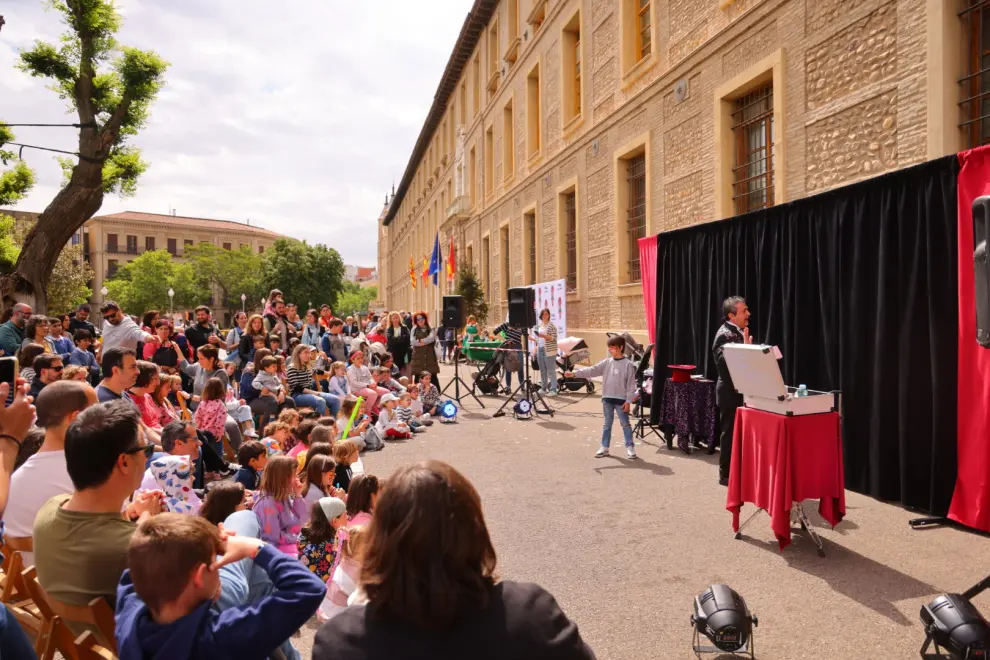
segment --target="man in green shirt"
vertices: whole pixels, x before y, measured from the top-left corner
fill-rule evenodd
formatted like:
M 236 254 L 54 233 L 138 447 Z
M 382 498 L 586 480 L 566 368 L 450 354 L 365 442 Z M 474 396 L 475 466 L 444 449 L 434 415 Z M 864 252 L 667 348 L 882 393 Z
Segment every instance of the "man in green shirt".
M 33 313 L 32 308 L 28 305 L 21 303 L 17 303 L 13 308 L 13 312 L 10 320 L 0 326 L 0 350 L 4 356 L 13 357 L 20 348 L 24 337 L 24 328 L 27 320 Z M 21 365 L 22 367 L 31 365 Z
M 135 406 L 126 400 L 94 405 L 79 414 L 67 430 L 65 442 L 66 469 L 75 488 L 74 494 L 55 496 L 41 508 L 35 520 L 33 534 L 37 574 L 42 587 L 54 598 L 70 605 L 87 605 L 94 597 L 103 596 L 113 605 L 118 582 L 125 568 L 128 543 L 140 521 L 161 511 L 161 492 L 138 493 L 125 508 L 125 503 L 139 486 L 144 475 L 146 459 L 155 447 L 144 444 L 139 433 L 140 414 Z

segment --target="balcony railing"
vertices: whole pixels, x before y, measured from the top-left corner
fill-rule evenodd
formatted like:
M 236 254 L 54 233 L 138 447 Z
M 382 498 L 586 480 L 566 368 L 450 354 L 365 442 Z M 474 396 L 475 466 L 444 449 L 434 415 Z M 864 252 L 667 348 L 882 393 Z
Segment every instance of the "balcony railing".
M 136 246 L 122 246 L 118 244 L 107 244 L 105 247 L 105 252 L 109 254 L 123 254 L 136 255 L 141 254 L 141 250 Z
M 462 195 L 455 198 L 452 203 L 447 207 L 445 217 L 447 220 L 456 219 L 467 219 L 470 215 L 470 201 L 467 195 Z

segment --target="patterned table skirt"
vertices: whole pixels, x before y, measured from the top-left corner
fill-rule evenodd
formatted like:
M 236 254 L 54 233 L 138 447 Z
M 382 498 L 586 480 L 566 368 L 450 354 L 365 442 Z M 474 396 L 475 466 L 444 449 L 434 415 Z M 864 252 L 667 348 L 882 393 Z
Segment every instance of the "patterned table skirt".
M 667 378 L 662 399 L 661 425 L 672 427 L 678 438 L 678 447 L 685 451 L 689 451 L 689 438 L 693 436 L 696 443 L 700 440 L 707 440 L 708 451 L 714 450 L 717 438 L 716 423 L 715 382 L 710 380 L 693 380 L 686 382 L 676 382 Z

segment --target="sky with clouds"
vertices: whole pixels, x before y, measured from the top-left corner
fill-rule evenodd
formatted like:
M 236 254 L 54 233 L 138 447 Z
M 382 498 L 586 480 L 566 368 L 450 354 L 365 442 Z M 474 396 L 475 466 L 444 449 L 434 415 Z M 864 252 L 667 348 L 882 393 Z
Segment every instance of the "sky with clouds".
M 285 234 L 336 247 L 348 264 L 375 265 L 376 222 L 393 179 L 397 186 L 428 111 L 438 83 L 472 0 L 325 0 L 318 2 L 299 0 L 117 0 L 125 22 L 118 39 L 122 44 L 155 50 L 171 63 L 166 85 L 155 104 L 147 127 L 133 142 L 151 164 L 134 198 L 106 197 L 100 214 L 131 210 L 166 214 L 173 207 L 179 215 L 245 221 Z M 7 23 L 0 32 L 0 121 L 14 123 L 77 122 L 43 80 L 31 78 L 15 68 L 18 52 L 38 39 L 55 41 L 63 29 L 58 13 L 46 10 L 44 0 L 4 0 L 0 9 Z M 25 158 L 38 175 L 38 185 L 16 209 L 41 212 L 57 191 L 63 175 L 52 153 L 25 150 Z M 19 142 L 75 151 L 75 134 L 72 128 L 15 128 Z

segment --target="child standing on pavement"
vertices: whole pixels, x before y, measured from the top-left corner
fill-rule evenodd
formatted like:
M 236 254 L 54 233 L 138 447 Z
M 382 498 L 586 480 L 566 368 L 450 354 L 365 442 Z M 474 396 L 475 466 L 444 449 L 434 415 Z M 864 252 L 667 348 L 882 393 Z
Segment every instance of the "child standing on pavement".
M 638 458 L 635 452 L 632 429 L 629 417 L 629 413 L 636 390 L 636 366 L 624 356 L 625 340 L 617 335 L 608 340 L 608 349 L 610 357 L 593 366 L 566 373 L 567 377 L 591 378 L 598 376 L 602 376 L 602 402 L 604 419 L 601 446 L 594 456 L 598 458 L 609 456 L 609 448 L 611 440 L 611 430 L 615 413 L 619 416 L 625 442 L 627 458 L 633 460 Z

